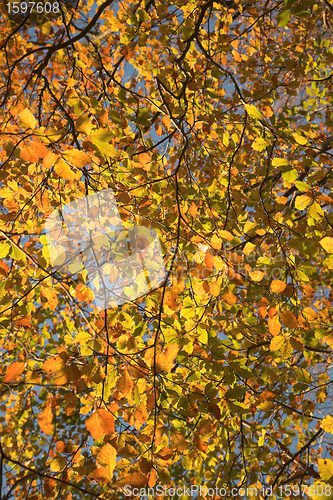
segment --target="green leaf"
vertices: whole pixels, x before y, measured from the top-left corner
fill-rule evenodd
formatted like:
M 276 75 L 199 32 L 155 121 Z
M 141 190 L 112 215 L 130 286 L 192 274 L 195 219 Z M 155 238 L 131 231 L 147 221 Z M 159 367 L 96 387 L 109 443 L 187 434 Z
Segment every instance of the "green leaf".
M 290 21 L 291 11 L 289 10 L 284 10 L 278 14 L 277 20 L 278 24 L 280 27 L 284 27 L 288 25 L 289 19 Z

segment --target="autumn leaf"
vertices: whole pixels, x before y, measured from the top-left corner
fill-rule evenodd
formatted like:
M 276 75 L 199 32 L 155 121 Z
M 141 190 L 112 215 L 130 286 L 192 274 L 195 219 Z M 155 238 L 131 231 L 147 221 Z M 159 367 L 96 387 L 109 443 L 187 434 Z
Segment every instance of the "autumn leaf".
M 308 205 L 311 201 L 311 197 L 310 197 L 306 195 L 299 195 L 301 196 L 297 196 L 295 202 L 295 207 L 299 210 L 304 210 Z
M 326 432 L 333 434 L 333 417 L 329 415 L 325 417 L 320 424 L 320 427 Z
M 108 156 L 108 157 L 112 158 L 117 156 L 117 151 L 115 147 L 110 143 L 113 139 L 113 135 L 106 130 L 102 129 L 96 129 L 91 131 L 91 140 L 94 145 L 98 148 L 102 155 Z
M 323 249 L 328 253 L 333 253 L 333 237 L 325 237 L 319 242 Z
M 110 480 L 112 479 L 114 470 L 116 465 L 116 459 L 117 453 L 114 447 L 112 447 L 108 442 L 100 451 L 97 456 L 97 457 L 96 461 L 98 465 L 103 466 L 107 474 L 107 478 Z
M 121 488 L 125 486 L 137 487 L 138 488 L 145 486 L 147 483 L 147 476 L 142 474 L 139 472 L 135 471 L 131 473 L 126 475 L 122 478 L 113 483 L 112 486 L 115 488 Z
M 318 469 L 320 476 L 320 478 L 326 482 L 326 483 L 333 484 L 333 461 L 329 459 L 319 459 L 318 462 Z M 327 418 L 326 416 L 324 420 Z
M 91 163 L 91 159 L 89 155 L 83 151 L 77 150 L 78 149 L 73 149 L 71 150 L 67 150 L 63 153 L 63 157 L 69 164 L 73 166 L 81 169 L 83 168 L 90 163 Z
M 40 427 L 45 434 L 48 435 L 52 434 L 53 430 L 53 426 L 54 427 L 52 423 L 53 417 L 52 411 L 48 402 L 44 410 L 38 416 L 37 420 Z
M 251 118 L 262 119 L 263 117 L 262 115 L 254 105 L 250 104 L 245 104 L 245 108 L 247 112 Z
M 22 111 L 19 115 L 19 118 L 21 123 L 25 128 L 26 129 L 31 128 L 29 129 L 33 129 L 36 127 L 37 121 L 34 116 L 29 109 L 26 108 L 26 109 Z
M 69 180 L 67 181 L 73 180 L 76 178 L 76 174 L 72 169 L 63 159 L 59 158 L 55 164 L 54 169 L 55 173 L 60 177 L 65 180 Z
M 280 280 L 273 280 L 270 285 L 271 291 L 274 293 L 279 293 L 285 290 L 286 286 L 287 286 L 286 283 Z
M 275 308 L 270 308 L 269 310 L 268 327 L 270 332 L 273 336 L 277 336 L 280 332 L 281 326 L 278 313 Z
M 124 370 L 123 374 L 121 376 L 118 380 L 116 386 L 117 389 L 121 394 L 126 395 L 131 391 L 133 386 L 133 382 L 132 379 L 127 370 Z
M 40 159 L 44 158 L 50 153 L 44 144 L 38 141 L 32 141 L 28 144 L 24 144 L 20 152 L 20 157 L 24 160 L 31 163 L 37 163 Z
M 93 291 L 90 287 L 86 286 L 81 283 L 79 283 L 77 287 L 75 292 L 76 294 L 76 298 L 77 298 L 79 302 L 83 302 L 92 303 L 94 300 L 95 296 Z
M 6 373 L 3 379 L 3 383 L 7 383 L 12 382 L 17 380 L 24 370 L 25 364 L 24 362 L 14 362 L 7 367 Z
M 280 316 L 282 324 L 286 327 L 294 329 L 298 327 L 298 323 L 296 318 L 294 314 L 290 311 L 282 308 Z
M 162 352 L 157 353 L 156 360 L 156 364 L 155 368 L 157 372 L 159 371 L 168 372 L 171 370 L 174 365 L 174 360 L 178 352 L 178 348 L 177 344 L 172 344 L 168 346 L 167 346 L 165 350 Z M 154 361 L 153 359 L 152 362 Z

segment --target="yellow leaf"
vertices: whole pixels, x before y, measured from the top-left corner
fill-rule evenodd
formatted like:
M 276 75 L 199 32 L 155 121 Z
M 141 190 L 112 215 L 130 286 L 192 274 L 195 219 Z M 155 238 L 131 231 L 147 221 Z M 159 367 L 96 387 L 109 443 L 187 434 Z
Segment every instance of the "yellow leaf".
M 321 428 L 325 431 L 329 433 L 333 434 L 333 417 L 329 415 L 328 414 L 322 421 L 320 425 Z
M 318 462 L 318 470 L 321 479 L 328 483 L 331 483 L 333 479 L 333 461 L 329 459 L 319 459 Z M 324 421 L 322 423 L 324 422 L 326 418 L 333 418 L 329 416 L 330 417 L 325 417 Z
M 63 470 L 65 468 L 66 464 L 66 458 L 61 456 L 56 456 L 51 462 L 50 466 L 50 470 L 53 472 L 59 472 Z
M 245 108 L 250 117 L 253 118 L 262 119 L 263 117 L 263 116 L 260 112 L 254 105 L 250 104 L 244 104 Z
M 255 139 L 255 140 L 252 144 L 252 149 L 254 149 L 256 151 L 260 152 L 266 149 L 266 147 L 271 143 L 263 138 L 259 137 Z
M 306 320 L 310 322 L 315 321 L 318 316 L 318 315 L 312 308 L 308 307 L 307 307 L 303 310 L 302 314 L 305 318 Z
M 281 319 L 282 324 L 286 327 L 294 329 L 298 327 L 298 323 L 296 318 L 294 314 L 290 311 L 285 309 L 282 309 L 280 317 Z
M 211 239 L 211 244 L 212 248 L 216 250 L 220 250 L 222 247 L 222 243 L 223 243 L 221 238 L 216 235 L 218 234 L 214 234 Z
M 286 283 L 280 280 L 273 280 L 270 285 L 270 288 L 273 293 L 279 293 L 285 290 L 286 286 L 287 286 Z
M 230 232 L 225 230 L 222 230 L 218 232 L 218 235 L 224 240 L 230 241 L 234 239 L 234 237 Z
M 97 456 L 96 460 L 97 464 L 103 466 L 106 470 L 108 475 L 108 479 L 112 479 L 114 469 L 116 465 L 116 459 L 117 453 L 115 448 L 108 443 L 100 450 L 100 451 Z
M 77 119 L 76 123 L 76 127 L 77 131 L 84 132 L 85 134 L 90 135 L 93 125 L 89 118 L 89 116 L 85 114 L 83 114 Z M 67 82 L 68 84 L 68 79 Z
M 14 362 L 8 366 L 6 372 L 3 382 L 6 383 L 12 382 L 17 380 L 23 371 L 25 364 L 24 362 Z
M 271 341 L 270 346 L 270 350 L 273 351 L 278 351 L 283 345 L 286 339 L 282 336 L 280 335 L 276 335 Z
M 308 142 L 307 138 L 295 132 L 295 133 L 292 134 L 296 142 L 300 145 L 304 145 Z
M 328 253 L 333 253 L 333 237 L 325 237 L 319 242 L 323 249 Z
M 286 159 L 278 158 L 273 158 L 272 161 L 272 166 L 274 166 L 278 167 L 284 165 L 288 165 L 288 161 Z
M 54 169 L 56 173 L 60 177 L 65 180 L 73 180 L 76 178 L 76 174 L 72 169 L 63 159 L 59 158 L 56 163 Z
M 300 210 L 304 210 L 309 203 L 310 203 L 312 198 L 306 195 L 301 195 L 296 197 L 295 204 L 296 209 Z
M 91 159 L 89 155 L 83 151 L 77 150 L 78 149 L 73 149 L 71 150 L 66 150 L 63 154 L 64 159 L 71 165 L 78 168 L 83 168 L 91 162 Z
M 256 246 L 252 243 L 251 242 L 247 242 L 244 247 L 243 249 L 243 253 L 246 255 L 248 255 L 254 250 Z
M 26 109 L 19 113 L 20 123 L 27 129 L 29 128 L 34 129 L 37 123 L 37 121 L 32 113 L 27 109 Z

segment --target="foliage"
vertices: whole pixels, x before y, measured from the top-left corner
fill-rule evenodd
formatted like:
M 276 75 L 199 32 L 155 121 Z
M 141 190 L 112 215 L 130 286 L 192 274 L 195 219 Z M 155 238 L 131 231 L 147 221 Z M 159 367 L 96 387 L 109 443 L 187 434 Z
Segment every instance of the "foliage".
M 0 214 L 1 432 L 1 470 L 3 499 L 79 498 L 122 499 L 125 487 L 204 485 L 210 488 L 271 487 L 275 493 L 286 484 L 331 485 L 333 475 L 329 435 L 333 433 L 332 418 L 328 409 L 333 338 L 332 299 L 333 234 L 331 153 L 321 154 L 316 144 L 332 134 L 332 86 L 329 71 L 333 58 L 330 5 L 312 0 L 250 1 L 150 0 L 145 3 L 82 0 L 60 4 L 60 13 L 8 14 L 7 4 L 1 3 L 1 129 Z M 51 268 L 43 231 L 46 218 L 56 208 L 101 189 L 113 189 L 123 221 L 154 228 L 161 240 L 167 272 L 164 284 L 146 296 L 117 308 L 102 311 L 90 305 L 92 298 L 83 273 L 70 279 Z

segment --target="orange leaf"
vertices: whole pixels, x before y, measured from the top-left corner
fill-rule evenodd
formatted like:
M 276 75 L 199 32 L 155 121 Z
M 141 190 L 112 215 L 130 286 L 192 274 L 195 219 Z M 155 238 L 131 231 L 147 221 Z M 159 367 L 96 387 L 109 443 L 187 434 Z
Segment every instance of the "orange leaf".
M 286 283 L 280 280 L 273 280 L 271 283 L 270 287 L 272 292 L 275 293 L 279 293 L 285 290 L 286 286 L 287 286 Z
M 76 287 L 76 296 L 78 300 L 78 301 L 83 302 L 91 303 L 94 299 L 95 298 L 94 293 L 90 288 L 81 283 Z
M 105 467 L 107 473 L 108 479 L 112 479 L 114 469 L 116 465 L 116 459 L 117 453 L 115 448 L 108 443 L 100 450 L 100 451 L 97 456 L 96 460 L 97 464 L 102 466 Z
M 33 141 L 29 144 L 25 144 L 22 148 L 20 152 L 20 156 L 22 159 L 31 163 L 36 163 L 40 159 L 46 157 L 49 152 L 46 146 L 42 143 L 38 141 Z
M 89 155 L 83 151 L 81 151 L 76 149 L 72 149 L 70 150 L 66 150 L 63 154 L 64 159 L 71 165 L 78 168 L 83 168 L 91 162 L 91 159 Z
M 146 165 L 146 164 L 151 162 L 151 159 L 149 154 L 145 153 L 142 153 L 138 155 L 138 159 L 141 164 Z
M 209 251 L 208 250 L 205 256 L 205 265 L 210 269 L 212 269 L 214 265 L 213 257 L 211 252 Z
M 189 209 L 189 213 L 194 217 L 196 216 L 197 212 L 197 207 L 195 203 L 193 201 Z
M 52 152 L 48 152 L 48 154 L 44 157 L 43 162 L 43 166 L 45 169 L 49 169 L 55 164 L 59 157 L 53 153 Z
M 147 483 L 147 476 L 144 475 L 139 472 L 133 472 L 112 484 L 113 487 L 119 488 L 124 486 L 141 487 L 145 486 Z
M 50 435 L 52 433 L 53 429 L 52 421 L 53 417 L 49 402 L 47 405 L 43 412 L 39 414 L 38 418 L 37 419 L 38 423 L 42 430 L 46 435 Z
M 294 314 L 290 311 L 285 309 L 282 309 L 281 314 L 281 321 L 284 326 L 290 328 L 294 329 L 298 327 L 298 323 L 296 318 Z
M 25 363 L 21 362 L 15 362 L 11 364 L 7 367 L 7 368 L 5 376 L 3 380 L 4 383 L 8 383 L 17 380 L 23 371 L 25 366 Z
M 62 368 L 65 366 L 66 361 L 60 357 L 58 356 L 54 356 L 45 361 L 42 368 L 42 369 L 48 373 L 50 374 L 53 373 L 53 374 L 57 372 Z
M 276 336 L 280 333 L 281 325 L 279 319 L 278 313 L 275 308 L 270 308 L 269 312 L 268 325 L 269 330 L 271 334 L 271 335 Z
M 133 386 L 133 382 L 132 379 L 127 370 L 125 370 L 121 377 L 117 380 L 116 386 L 117 390 L 124 395 L 128 394 L 131 390 Z
M 85 424 L 87 429 L 95 440 L 101 438 L 104 434 L 108 435 L 114 433 L 115 428 L 113 415 L 106 410 L 100 409 L 95 412 L 86 420 Z
M 163 352 L 158 353 L 156 357 L 156 372 L 160 371 L 169 372 L 172 368 L 174 365 L 174 360 L 178 352 L 178 347 L 176 344 L 172 344 L 168 346 L 167 346 L 166 350 Z M 153 364 L 154 360 L 152 360 Z
M 155 469 L 151 469 L 148 480 L 148 486 L 149 488 L 153 488 L 155 486 L 157 477 L 157 474 Z
M 60 177 L 65 180 L 73 180 L 76 178 L 76 174 L 71 168 L 63 159 L 59 158 L 56 163 L 54 169 L 56 173 Z
M 232 293 L 230 289 L 226 289 L 226 290 L 222 295 L 222 300 L 227 304 L 231 306 L 237 303 L 237 296 Z
M 196 448 L 204 453 L 207 453 L 207 445 L 203 440 L 197 432 L 194 433 L 194 438 L 193 443 Z
M 134 420 L 134 425 L 137 430 L 139 430 L 144 423 L 148 420 L 149 416 L 146 406 L 143 402 L 134 410 L 135 422 Z

